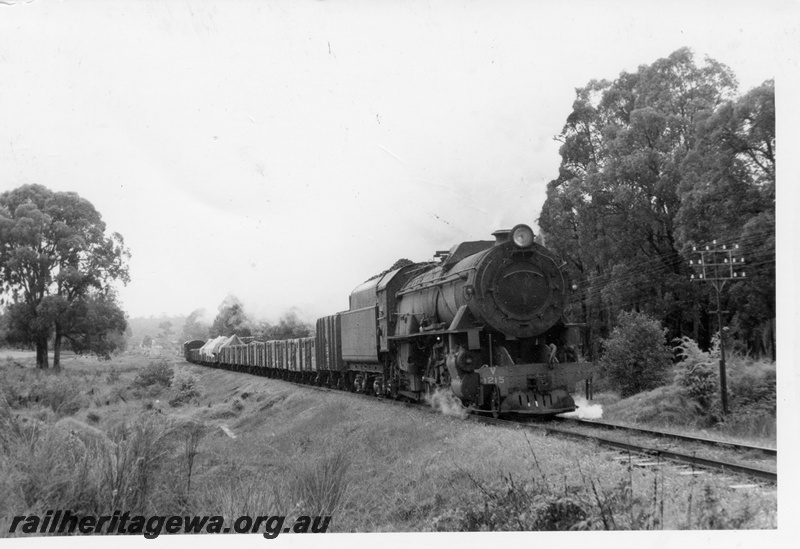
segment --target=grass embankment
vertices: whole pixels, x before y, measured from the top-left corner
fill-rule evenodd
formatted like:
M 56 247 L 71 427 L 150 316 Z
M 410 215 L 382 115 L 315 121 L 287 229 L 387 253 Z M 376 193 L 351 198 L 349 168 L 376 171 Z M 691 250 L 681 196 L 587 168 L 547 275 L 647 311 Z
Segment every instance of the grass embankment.
M 678 348 L 683 350 L 684 360 L 673 367 L 668 377 L 670 384 L 622 399 L 612 390 L 600 390 L 592 403 L 602 405 L 604 420 L 666 429 L 744 443 L 776 447 L 777 443 L 776 409 L 777 405 L 776 368 L 774 363 L 738 355 L 728 358 L 726 366 L 729 408 L 728 416 L 722 414 L 718 369 L 718 357 L 700 351 L 688 337 Z
M 330 531 L 388 531 L 699 528 L 775 528 L 776 510 L 775 489 L 733 490 L 717 476 L 678 476 L 666 469 L 641 469 L 620 464 L 618 453 L 601 451 L 594 445 L 550 438 L 514 430 L 499 429 L 334 393 L 316 392 L 274 380 L 191 366 L 177 359 L 154 360 L 142 357 L 123 357 L 106 364 L 82 359 L 69 360 L 60 376 L 37 373 L 30 362 L 5 361 L 0 368 L 0 436 L 4 448 L 0 461 L 0 531 L 6 536 L 11 515 L 43 513 L 48 509 L 71 509 L 73 513 L 110 514 L 116 509 L 143 514 L 218 514 L 231 519 L 241 515 L 333 515 Z

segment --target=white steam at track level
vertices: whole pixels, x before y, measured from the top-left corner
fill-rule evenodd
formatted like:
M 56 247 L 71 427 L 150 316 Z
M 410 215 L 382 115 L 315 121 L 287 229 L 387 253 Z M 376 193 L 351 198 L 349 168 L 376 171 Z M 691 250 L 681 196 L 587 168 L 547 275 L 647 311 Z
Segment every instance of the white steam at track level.
M 560 414 L 561 417 L 585 419 L 601 419 L 603 414 L 602 404 L 591 404 L 583 397 L 577 395 L 574 399 L 578 408 L 576 411 L 563 414 Z
M 425 401 L 435 410 L 439 411 L 445 415 L 457 417 L 463 419 L 467 417 L 468 413 L 467 409 L 463 406 L 460 400 L 453 394 L 449 388 L 438 389 L 431 395 L 425 397 Z

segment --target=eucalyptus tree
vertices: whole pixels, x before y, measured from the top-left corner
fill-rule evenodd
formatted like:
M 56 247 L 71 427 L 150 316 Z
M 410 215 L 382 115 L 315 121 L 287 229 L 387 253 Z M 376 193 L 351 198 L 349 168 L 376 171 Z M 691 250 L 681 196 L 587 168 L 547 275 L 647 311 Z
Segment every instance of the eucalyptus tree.
M 549 245 L 562 253 L 580 289 L 574 302 L 580 315 L 602 336 L 608 335 L 617 311 L 628 309 L 639 310 L 665 320 L 674 333 L 679 331 L 692 301 L 675 238 L 675 217 L 680 205 L 681 164 L 695 145 L 697 125 L 734 94 L 737 80 L 727 67 L 710 59 L 698 66 L 690 49 L 683 48 L 649 65 L 641 65 L 635 73 L 624 72 L 614 81 L 594 80 L 576 91 L 576 99 L 561 134 L 559 177 L 548 184 L 548 193 L 539 222 Z
M 676 217 L 676 238 L 685 253 L 693 246 L 707 242 L 710 234 L 721 243 L 740 246 L 741 258 L 745 259 L 746 279 L 731 285 L 726 295 L 731 299 L 725 308 L 733 311 L 732 323 L 737 337 L 746 342 L 748 350 L 775 355 L 776 286 L 775 281 L 775 218 L 776 180 L 775 128 L 775 97 L 774 82 L 769 80 L 735 100 L 727 102 L 700 123 L 695 147 L 682 163 L 682 180 L 680 185 L 681 205 Z
M 253 331 L 251 329 L 252 323 L 244 311 L 243 305 L 237 297 L 229 294 L 218 307 L 218 313 L 209 329 L 209 337 L 238 335 L 239 336 L 251 336 Z
M 185 320 L 181 335 L 181 341 L 186 341 L 200 339 L 204 339 L 208 336 L 209 326 L 202 320 L 207 310 L 200 308 L 191 312 Z
M 72 340 L 77 350 L 94 350 L 98 348 L 87 343 L 111 329 L 125 329 L 113 294 L 113 282 L 129 282 L 127 262 L 130 255 L 119 233 L 106 234 L 106 226 L 100 214 L 90 202 L 73 192 L 54 192 L 42 185 L 28 184 L 0 195 L 0 278 L 3 305 L 7 306 L 12 337 L 21 342 L 36 346 L 37 368 L 48 369 L 48 338 L 54 335 L 54 367 L 59 368 L 60 349 L 64 336 Z

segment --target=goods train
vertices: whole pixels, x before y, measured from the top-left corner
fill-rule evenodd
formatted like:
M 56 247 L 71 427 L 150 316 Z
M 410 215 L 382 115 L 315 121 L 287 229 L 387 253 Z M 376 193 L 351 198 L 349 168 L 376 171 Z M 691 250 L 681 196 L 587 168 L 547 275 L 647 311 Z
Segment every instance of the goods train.
M 314 337 L 243 344 L 238 338 L 184 343 L 185 358 L 193 363 L 381 396 L 419 401 L 438 391 L 447 390 L 470 409 L 496 415 L 511 413 L 550 415 L 576 410 L 571 392 L 581 381 L 589 399 L 594 365 L 580 360 L 583 335 L 579 325 L 566 323 L 562 315 L 569 284 L 556 256 L 534 240 L 533 230 L 525 224 L 492 233 L 496 240 L 462 242 L 446 252 L 437 252 L 434 261 L 397 267 L 356 287 L 349 297 L 349 310 L 318 319 Z

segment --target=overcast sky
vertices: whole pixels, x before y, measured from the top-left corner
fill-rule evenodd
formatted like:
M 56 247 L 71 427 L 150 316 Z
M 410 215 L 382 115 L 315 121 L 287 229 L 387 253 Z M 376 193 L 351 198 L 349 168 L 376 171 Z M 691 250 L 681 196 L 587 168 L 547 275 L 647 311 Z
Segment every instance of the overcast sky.
M 349 291 L 402 256 L 420 262 L 464 239 L 491 239 L 490 232 L 524 222 L 534 225 L 545 197 L 546 183 L 557 176 L 560 158 L 555 140 L 571 110 L 575 89 L 594 79 L 611 79 L 689 46 L 700 63 L 707 55 L 733 68 L 743 92 L 771 79 L 797 73 L 800 11 L 796 2 L 430 1 L 379 2 L 331 1 L 218 2 L 214 1 L 0 1 L 0 191 L 35 182 L 55 190 L 76 191 L 98 208 L 111 231 L 121 232 L 131 252 L 131 283 L 119 293 L 129 315 L 184 314 L 203 306 L 213 313 L 228 293 L 238 296 L 253 315 L 274 320 L 292 306 L 308 319 L 346 309 Z

